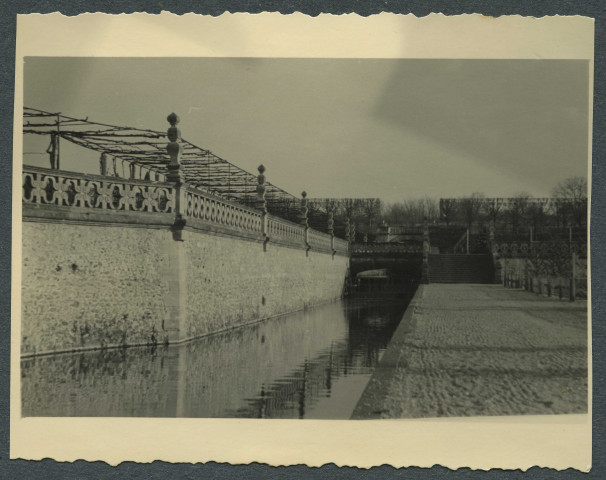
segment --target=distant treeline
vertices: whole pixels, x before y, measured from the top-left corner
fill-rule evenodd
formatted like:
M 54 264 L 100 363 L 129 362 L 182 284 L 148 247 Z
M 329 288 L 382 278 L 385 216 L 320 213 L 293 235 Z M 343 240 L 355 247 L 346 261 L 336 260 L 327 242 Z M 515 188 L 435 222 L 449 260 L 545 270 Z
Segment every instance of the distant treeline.
M 310 199 L 308 205 L 308 221 L 310 226 L 323 231 L 327 229 L 329 215 L 332 215 L 335 235 L 344 236 L 347 225 L 354 225 L 354 234 L 360 241 L 364 235 L 371 241 L 374 237 L 377 227 L 383 223 L 392 226 L 404 226 L 417 227 L 421 225 L 425 218 L 433 225 L 485 228 L 492 223 L 498 232 L 517 235 L 532 228 L 536 234 L 552 229 L 573 227 L 578 230 L 587 227 L 587 181 L 581 177 L 572 177 L 558 184 L 552 191 L 553 196 L 544 198 L 535 198 L 525 192 L 509 198 L 492 198 L 477 192 L 467 197 L 434 199 L 429 197 L 412 199 L 386 204 L 378 198 Z M 282 210 L 283 216 L 296 222 L 300 215 L 299 205 L 293 204 L 291 209 Z

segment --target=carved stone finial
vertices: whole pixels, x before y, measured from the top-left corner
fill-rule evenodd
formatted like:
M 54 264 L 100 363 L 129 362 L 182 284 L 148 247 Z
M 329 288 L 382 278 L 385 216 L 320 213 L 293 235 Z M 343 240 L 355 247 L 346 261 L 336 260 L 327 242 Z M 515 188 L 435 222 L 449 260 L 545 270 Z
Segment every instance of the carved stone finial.
M 170 162 L 167 167 L 168 171 L 167 180 L 171 182 L 182 182 L 183 179 L 181 169 L 180 158 L 182 151 L 182 147 L 179 142 L 181 139 L 181 132 L 176 126 L 180 121 L 179 117 L 174 113 L 172 113 L 166 117 L 171 126 L 167 129 L 167 134 L 169 142 L 166 148 L 170 158 Z
M 257 199 L 256 204 L 257 208 L 263 212 L 264 214 L 267 213 L 267 206 L 265 196 L 266 191 L 265 182 L 266 179 L 264 173 L 266 169 L 265 169 L 264 165 L 260 164 L 258 168 L 259 174 L 257 177 L 258 184 L 256 188 L 257 195 Z
M 306 229 L 308 226 L 308 200 L 306 199 L 307 195 L 307 191 L 303 191 L 301 194 L 302 198 L 301 203 L 301 207 L 300 224 L 304 226 Z
M 178 115 L 173 112 L 167 116 L 167 120 L 170 124 L 170 125 L 174 127 L 175 126 L 180 122 L 180 119 Z

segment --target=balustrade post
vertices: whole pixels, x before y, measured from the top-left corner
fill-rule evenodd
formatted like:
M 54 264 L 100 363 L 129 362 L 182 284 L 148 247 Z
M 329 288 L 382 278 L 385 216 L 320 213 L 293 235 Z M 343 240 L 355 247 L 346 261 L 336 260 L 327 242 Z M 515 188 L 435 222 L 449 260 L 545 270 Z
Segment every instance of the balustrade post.
M 300 223 L 304 228 L 304 240 L 306 252 L 307 255 L 310 249 L 309 239 L 308 212 L 308 207 L 307 192 L 303 191 L 301 194 L 302 197 L 301 202 L 301 206 Z
M 421 283 L 425 284 L 429 284 L 429 267 L 428 263 L 430 247 L 429 231 L 429 227 L 427 217 L 424 217 L 423 222 L 423 229 L 422 252 L 422 262 Z
M 180 118 L 174 113 L 167 116 L 167 121 L 171 124 L 167 131 L 169 142 L 167 145 L 167 151 L 170 157 L 170 161 L 167 167 L 168 172 L 167 175 L 167 180 L 170 182 L 180 183 L 184 180 L 182 175 L 180 158 L 182 153 L 182 147 L 180 143 L 181 137 L 181 133 L 177 125 L 180 121 Z
M 494 276 L 493 281 L 495 284 L 501 282 L 501 273 L 500 262 L 497 247 L 496 249 L 495 232 L 496 228 L 494 219 L 491 219 L 489 225 L 489 237 L 488 241 L 489 247 L 489 252 L 491 255 L 493 264 L 494 272 Z
M 350 218 L 347 216 L 346 215 L 345 222 L 345 240 L 349 243 L 351 242 L 350 231 Z
M 185 188 L 183 174 L 181 167 L 180 157 L 182 152 L 181 139 L 181 133 L 177 126 L 179 118 L 174 112 L 166 117 L 170 125 L 167 132 L 169 142 L 166 147 L 170 160 L 167 166 L 167 181 L 174 183 L 174 196 L 175 220 L 171 230 L 175 241 L 164 253 L 168 259 L 164 264 L 165 271 L 163 275 L 167 281 L 168 287 L 165 298 L 168 315 L 166 321 L 161 322 L 164 333 L 164 341 L 168 343 L 183 340 L 186 334 L 187 308 L 187 257 L 182 235 L 186 221 L 184 217 L 186 210 Z
M 571 272 L 569 298 L 570 301 L 576 301 L 576 281 L 577 259 L 577 253 L 573 252 L 571 255 Z
M 336 252 L 335 249 L 334 240 L 335 236 L 334 235 L 334 215 L 332 209 L 328 211 L 327 232 L 331 237 L 330 246 L 333 257 L 333 259 Z
M 51 169 L 59 169 L 60 167 L 59 162 L 60 164 L 59 151 L 59 143 L 60 135 L 56 132 L 51 132 L 50 138 L 50 142 L 49 146 L 45 152 L 49 154 L 49 158 Z M 59 120 L 57 120 L 57 127 L 59 130 Z
M 100 175 L 105 176 L 107 175 L 107 157 L 106 153 L 101 153 L 100 158 Z
M 169 142 L 166 148 L 170 158 L 169 164 L 167 166 L 167 181 L 175 183 L 175 212 L 176 216 L 173 230 L 176 240 L 181 240 L 181 232 L 185 224 L 184 216 L 186 203 L 185 198 L 184 178 L 181 166 L 182 145 L 180 144 L 181 136 L 180 129 L 176 126 L 180 121 L 179 117 L 174 112 L 166 117 L 170 125 L 167 132 Z
M 269 242 L 268 229 L 268 217 L 267 202 L 265 197 L 266 191 L 265 183 L 266 179 L 264 173 L 266 169 L 262 163 L 258 168 L 259 175 L 257 177 L 257 181 L 258 183 L 256 189 L 257 196 L 255 204 L 262 214 L 261 219 L 261 230 L 263 238 L 263 248 L 265 252 L 267 249 L 267 243 Z
M 572 248 L 572 237 L 573 239 L 572 232 L 572 226 L 569 226 L 568 237 L 568 247 L 569 253 L 572 253 L 573 249 Z

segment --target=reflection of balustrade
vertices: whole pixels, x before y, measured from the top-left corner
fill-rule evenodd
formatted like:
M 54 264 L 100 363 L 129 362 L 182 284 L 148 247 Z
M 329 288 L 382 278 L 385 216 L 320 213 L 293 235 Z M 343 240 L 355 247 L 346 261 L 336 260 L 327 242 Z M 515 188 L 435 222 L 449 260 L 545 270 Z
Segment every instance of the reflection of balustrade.
M 260 233 L 262 228 L 261 215 L 260 213 L 251 209 L 198 190 L 192 187 L 187 187 L 185 194 L 185 210 L 184 214 L 186 218 L 192 218 L 245 231 Z
M 22 199 L 24 204 L 67 206 L 82 208 L 101 209 L 122 211 L 172 213 L 174 209 L 174 187 L 170 184 L 145 181 L 130 180 L 71 172 L 45 169 L 27 166 L 23 170 L 23 194 Z

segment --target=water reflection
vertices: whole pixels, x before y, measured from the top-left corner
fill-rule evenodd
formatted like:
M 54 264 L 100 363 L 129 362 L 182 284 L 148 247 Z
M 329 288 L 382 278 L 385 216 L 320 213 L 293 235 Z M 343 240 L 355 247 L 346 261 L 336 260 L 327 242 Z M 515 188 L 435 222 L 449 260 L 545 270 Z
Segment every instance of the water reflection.
M 26 359 L 22 361 L 22 416 L 221 417 L 286 418 L 348 418 L 399 321 L 411 297 L 411 292 L 397 296 L 369 297 L 359 296 L 210 337 L 181 346 L 150 348 L 134 348 Z

